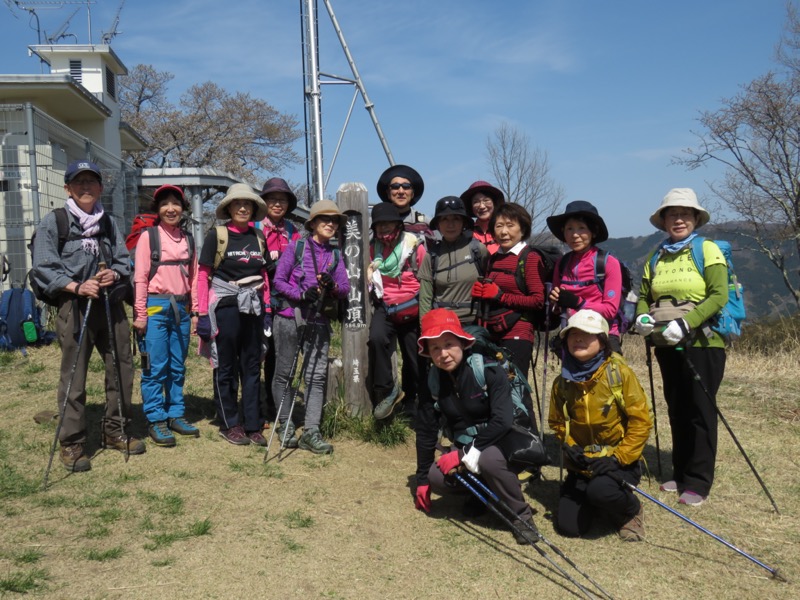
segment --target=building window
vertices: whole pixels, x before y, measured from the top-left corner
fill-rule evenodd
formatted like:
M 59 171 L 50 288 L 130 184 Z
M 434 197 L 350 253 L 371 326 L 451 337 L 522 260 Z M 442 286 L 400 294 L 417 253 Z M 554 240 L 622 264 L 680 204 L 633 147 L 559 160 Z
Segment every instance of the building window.
M 82 61 L 78 59 L 69 60 L 70 75 L 76 82 L 81 83 L 82 81 Z
M 108 94 L 111 98 L 116 100 L 116 85 L 115 76 L 113 72 L 106 66 L 105 70 L 106 80 L 106 88 Z

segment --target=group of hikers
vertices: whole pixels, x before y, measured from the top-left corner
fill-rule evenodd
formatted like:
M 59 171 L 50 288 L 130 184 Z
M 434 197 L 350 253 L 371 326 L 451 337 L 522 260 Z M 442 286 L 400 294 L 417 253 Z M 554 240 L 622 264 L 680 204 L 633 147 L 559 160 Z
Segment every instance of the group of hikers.
M 585 201 L 570 202 L 563 213 L 546 218 L 549 231 L 569 249 L 550 272 L 542 254 L 528 244 L 533 221 L 526 208 L 506 200 L 500 188 L 478 180 L 460 195 L 439 199 L 432 220 L 414 209 L 425 188 L 417 170 L 397 164 L 381 174 L 371 215 L 368 278 L 372 311 L 368 342 L 368 382 L 376 421 L 404 413 L 415 430 L 417 455 L 415 507 L 430 512 L 432 495 L 464 492 L 459 472 L 478 478 L 514 512 L 516 541 L 528 544 L 533 510 L 523 495 L 520 474 L 531 467 L 516 460 L 523 429 L 541 437 L 530 392 L 517 399 L 514 376 L 527 382 L 538 337 L 554 320 L 561 324 L 554 347 L 561 369 L 550 390 L 548 424 L 563 447 L 560 461 L 567 472 L 560 491 L 555 524 L 562 535 L 585 536 L 597 514 L 604 514 L 625 541 L 644 540 L 643 506 L 625 483 L 639 485 L 642 453 L 653 425 L 651 403 L 622 355 L 623 268 L 620 261 L 597 246 L 608 238 L 607 226 L 594 205 Z M 267 446 L 264 429 L 273 426 L 282 446 L 328 455 L 334 448 L 319 430 L 326 392 L 331 322 L 351 288 L 336 241 L 346 217 L 332 200 L 313 203 L 302 233 L 287 217 L 299 200 L 284 179 L 270 178 L 258 194 L 245 184 L 232 185 L 215 210 L 219 224 L 207 232 L 199 255 L 183 223 L 190 207 L 180 186 L 163 185 L 154 192 L 150 206 L 157 220 L 129 257 L 123 233 L 102 207 L 103 176 L 96 164 L 85 160 L 71 163 L 65 173 L 67 232 L 53 210 L 37 226 L 31 278 L 57 305 L 56 330 L 63 351 L 58 389 L 60 462 L 70 472 L 87 471 L 86 374 L 93 348 L 103 357 L 106 373 L 106 401 L 101 444 L 131 455 L 145 453 L 145 442 L 131 433 L 133 362 L 130 341 L 131 327 L 148 362 L 142 362 L 141 395 L 151 443 L 164 447 L 176 446 L 178 437 L 199 437 L 199 428 L 187 419 L 184 395 L 185 365 L 193 332 L 213 370 L 213 394 L 219 435 L 231 444 Z M 653 346 L 661 372 L 672 437 L 672 476 L 659 489 L 678 494 L 678 503 L 696 507 L 707 499 L 713 482 L 717 433 L 715 397 L 725 370 L 725 342 L 706 323 L 726 304 L 728 289 L 726 262 L 715 243 L 703 240 L 704 269 L 694 263 L 692 242 L 710 217 L 690 188 L 670 189 L 649 220 L 667 236 L 645 263 L 633 329 Z M 300 423 L 289 402 L 299 353 L 303 352 L 304 416 Z M 129 281 L 133 282 L 133 321 L 130 327 L 123 300 Z M 487 341 L 509 359 L 480 355 Z M 394 365 L 398 345 L 402 367 Z M 262 363 L 266 395 L 261 395 Z M 471 498 L 464 511 L 476 510 Z

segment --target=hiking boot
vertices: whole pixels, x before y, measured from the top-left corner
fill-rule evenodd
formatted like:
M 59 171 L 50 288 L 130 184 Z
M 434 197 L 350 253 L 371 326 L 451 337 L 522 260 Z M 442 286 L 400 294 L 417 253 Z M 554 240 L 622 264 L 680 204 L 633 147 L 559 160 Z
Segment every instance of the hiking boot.
M 533 518 L 529 517 L 528 519 L 524 520 L 518 518 L 513 521 L 513 527 L 514 525 L 513 534 L 516 542 L 521 545 L 534 543 L 538 542 L 538 537 L 525 523 L 531 525 L 536 530 L 535 524 L 533 522 Z
M 71 444 L 69 445 L 62 445 L 60 449 L 60 460 L 65 469 L 70 472 L 84 472 L 91 470 L 91 464 L 89 459 L 84 452 L 84 448 L 83 444 Z
M 690 506 L 699 506 L 705 502 L 706 497 L 689 490 L 685 490 L 680 496 L 678 502 L 685 505 Z
M 304 431 L 298 442 L 298 446 L 302 449 L 309 451 L 316 454 L 329 454 L 333 452 L 333 445 L 323 440 L 318 429 L 310 430 Z
M 251 441 L 241 426 L 237 425 L 228 429 L 221 429 L 218 434 L 231 444 L 238 445 L 248 445 Z
M 254 444 L 260 446 L 267 446 L 267 441 L 263 435 L 260 431 L 254 431 L 252 432 L 248 432 L 247 436 L 250 440 L 251 444 Z
M 403 393 L 396 384 L 391 392 L 391 393 L 375 406 L 373 413 L 374 418 L 378 420 L 382 420 L 389 417 L 392 413 L 395 407 L 403 398 Z
M 141 440 L 133 436 L 121 434 L 115 435 L 110 435 L 106 434 L 103 438 L 103 447 L 120 451 L 129 455 L 139 455 L 145 453 L 146 449 L 145 443 Z
M 172 447 L 176 446 L 176 439 L 169 430 L 166 420 L 158 422 L 150 423 L 148 430 L 149 436 L 157 446 L 168 447 Z
M 619 531 L 619 535 L 622 540 L 634 542 L 637 541 L 644 541 L 645 537 L 643 507 L 640 503 L 640 508 L 636 515 L 620 527 Z
M 678 493 L 678 483 L 674 480 L 670 480 L 663 483 L 659 486 L 659 490 L 663 492 L 672 493 Z
M 293 449 L 298 447 L 298 440 L 295 436 L 295 426 L 291 421 L 287 423 L 280 423 L 275 430 L 275 435 L 277 436 L 279 444 L 283 443 L 284 438 L 284 434 L 286 431 L 286 440 L 283 447 Z
M 182 417 L 172 418 L 167 421 L 169 429 L 180 435 L 187 436 L 199 437 L 200 431 L 198 428 L 191 424 Z

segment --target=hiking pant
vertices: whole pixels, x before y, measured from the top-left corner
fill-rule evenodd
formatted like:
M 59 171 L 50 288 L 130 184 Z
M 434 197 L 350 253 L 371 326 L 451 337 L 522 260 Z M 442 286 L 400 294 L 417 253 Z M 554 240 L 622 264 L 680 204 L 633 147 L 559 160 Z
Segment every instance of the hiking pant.
M 122 434 L 122 417 L 119 412 L 120 394 L 117 384 L 116 366 L 113 361 L 111 338 L 107 321 L 103 296 L 92 301 L 83 342 L 78 349 L 79 332 L 86 310 L 87 300 L 63 300 L 59 307 L 56 322 L 56 329 L 62 353 L 59 384 L 58 388 L 59 410 L 62 410 L 67 388 L 70 384 L 72 364 L 76 365 L 65 409 L 59 437 L 62 446 L 80 443 L 85 444 L 87 440 L 86 423 L 86 381 L 89 362 L 93 349 L 97 349 L 105 364 L 105 399 L 104 416 L 101 425 L 106 435 L 113 436 Z M 111 319 L 116 341 L 116 356 L 119 363 L 122 402 L 125 432 L 129 434 L 133 380 L 133 370 L 128 321 L 122 304 L 112 304 L 111 309 Z
M 707 348 L 687 347 L 682 351 L 665 347 L 655 349 L 655 355 L 660 367 L 672 436 L 673 447 L 672 452 L 673 478 L 682 489 L 687 489 L 703 496 L 708 496 L 713 483 L 717 448 L 718 426 L 716 410 L 716 395 L 724 375 L 726 356 L 724 348 Z M 695 380 L 685 361 L 690 358 L 711 398 L 704 392 L 700 383 Z
M 561 488 L 556 523 L 558 531 L 563 535 L 570 537 L 578 537 L 586 534 L 591 526 L 595 510 L 598 509 L 606 514 L 616 528 L 620 528 L 638 513 L 641 503 L 631 490 L 622 486 L 608 475 L 600 475 L 591 479 L 577 473 L 569 471 Z M 635 486 L 639 484 L 641 476 L 641 469 L 638 461 L 633 465 L 617 470 L 623 480 Z
M 482 451 L 478 463 L 481 472 L 479 477 L 502 501 L 506 503 L 519 518 L 525 520 L 533 516 L 530 505 L 524 499 L 520 483 L 517 475 L 519 471 L 512 470 L 499 448 L 495 446 L 490 446 Z M 431 491 L 441 495 L 451 494 L 455 492 L 461 493 L 465 489 L 452 477 L 445 477 L 434 461 L 429 470 L 428 477 Z
M 141 387 L 144 413 L 148 421 L 152 423 L 165 421 L 170 418 L 184 417 L 185 405 L 183 392 L 186 368 L 185 363 L 188 352 L 191 320 L 184 304 L 171 305 L 170 299 L 149 297 L 147 301 L 148 315 L 145 337 L 146 350 L 150 356 L 150 370 L 142 370 Z
M 241 424 L 247 432 L 261 431 L 264 422 L 260 409 L 260 365 L 263 330 L 263 316 L 259 315 L 240 313 L 236 304 L 216 308 L 215 314 L 218 331 L 215 341 L 217 346 L 218 366 L 214 373 L 215 396 L 218 419 L 222 430 L 226 430 Z M 235 381 L 241 377 L 241 421 L 239 412 L 237 386 Z
M 416 398 L 420 373 L 424 372 L 424 367 L 420 368 L 424 360 L 417 354 L 417 340 L 420 334 L 418 318 L 401 324 L 396 324 L 390 321 L 383 306 L 378 304 L 372 316 L 368 341 L 368 353 L 370 374 L 373 390 L 372 400 L 375 405 L 390 394 L 395 384 L 395 378 L 392 368 L 392 360 L 397 342 L 399 342 L 403 364 L 402 373 L 402 388 L 406 398 L 410 401 Z
M 277 315 L 273 322 L 273 336 L 276 346 L 276 358 L 275 375 L 271 385 L 276 411 L 283 398 L 283 403 L 278 418 L 281 423 L 290 418 L 291 399 L 293 391 L 287 388 L 290 382 L 292 364 L 298 351 L 298 346 L 301 342 L 298 338 L 302 336 L 302 364 L 298 356 L 298 368 L 304 368 L 302 375 L 305 386 L 305 413 L 304 430 L 308 431 L 319 428 L 326 395 L 328 370 L 328 357 L 330 338 L 330 326 L 326 323 L 306 323 L 305 329 L 297 326 L 295 319 Z

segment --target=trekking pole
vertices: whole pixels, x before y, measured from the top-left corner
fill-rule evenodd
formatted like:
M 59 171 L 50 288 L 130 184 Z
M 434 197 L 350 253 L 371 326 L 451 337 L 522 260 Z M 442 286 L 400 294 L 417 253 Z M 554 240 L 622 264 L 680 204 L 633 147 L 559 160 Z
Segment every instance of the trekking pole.
M 120 431 L 125 440 L 125 446 L 124 459 L 127 464 L 129 458 L 129 437 L 125 430 L 125 417 L 123 408 L 121 367 L 117 355 L 117 340 L 111 317 L 111 305 L 107 288 L 100 288 L 104 299 L 107 324 L 111 343 L 111 351 L 118 393 L 118 407 L 120 423 Z M 101 271 L 107 268 L 106 263 L 101 261 L 98 266 L 99 270 Z M 102 435 L 105 436 L 105 430 Z
M 652 408 L 653 408 L 653 413 L 654 429 L 657 457 L 657 462 L 659 477 L 663 479 L 661 456 L 656 407 L 656 401 L 654 389 L 653 370 L 652 360 L 651 343 L 649 339 L 645 337 L 646 353 L 646 362 L 648 370 Z
M 50 472 L 59 437 L 66 411 L 66 407 L 77 366 L 92 304 L 92 298 L 88 298 L 84 316 L 79 334 L 75 357 L 70 372 L 68 383 L 65 392 L 63 405 L 60 407 L 59 416 L 46 470 L 44 475 L 42 491 L 46 491 Z
M 718 541 L 724 545 L 758 565 L 771 573 L 774 578 L 784 582 L 789 582 L 778 570 L 767 565 L 733 545 L 724 539 L 698 524 L 694 521 L 645 492 L 638 487 L 622 479 L 618 473 L 612 471 L 607 474 L 620 484 L 650 500 L 687 523 Z
M 550 305 L 549 296 L 552 290 L 552 283 L 545 283 L 545 312 L 544 317 L 545 335 L 543 355 L 543 372 L 542 395 L 539 405 L 540 420 L 543 428 L 543 419 L 544 409 L 543 409 L 545 398 L 549 398 L 546 388 L 547 372 L 549 357 L 549 333 L 550 335 L 549 319 Z M 541 433 L 544 434 L 544 427 Z
M 526 528 L 536 535 L 539 540 L 551 549 L 604 595 L 611 600 L 612 596 L 587 574 L 580 569 L 575 563 L 564 554 L 562 550 L 553 544 L 546 538 L 542 535 L 536 527 L 525 521 L 522 521 Z M 472 473 L 466 473 L 467 477 L 479 487 L 490 498 L 499 506 L 509 514 L 513 514 L 513 510 L 494 493 L 488 486 Z
M 734 442 L 770 501 L 776 513 L 780 514 L 779 510 L 773 498 L 759 474 L 725 418 L 701 378 L 693 363 L 689 357 L 688 353 L 684 351 L 683 347 L 678 347 L 677 350 L 682 352 L 687 365 L 692 374 L 693 378 L 697 382 L 712 405 L 717 415 L 725 426 L 732 438 Z
M 594 599 L 597 597 L 584 586 L 576 580 L 562 567 L 555 562 L 543 549 L 539 547 L 535 541 L 523 535 L 522 531 L 515 525 L 511 519 L 504 514 L 480 492 L 456 471 L 455 476 L 456 480 L 462 485 L 490 510 L 494 514 L 504 522 L 516 534 L 525 538 L 529 543 L 537 552 L 544 559 L 569 581 L 574 585 L 589 599 Z M 537 535 L 539 530 L 531 528 Z M 475 481 L 476 477 L 471 479 Z M 606 594 L 610 599 L 612 598 Z

